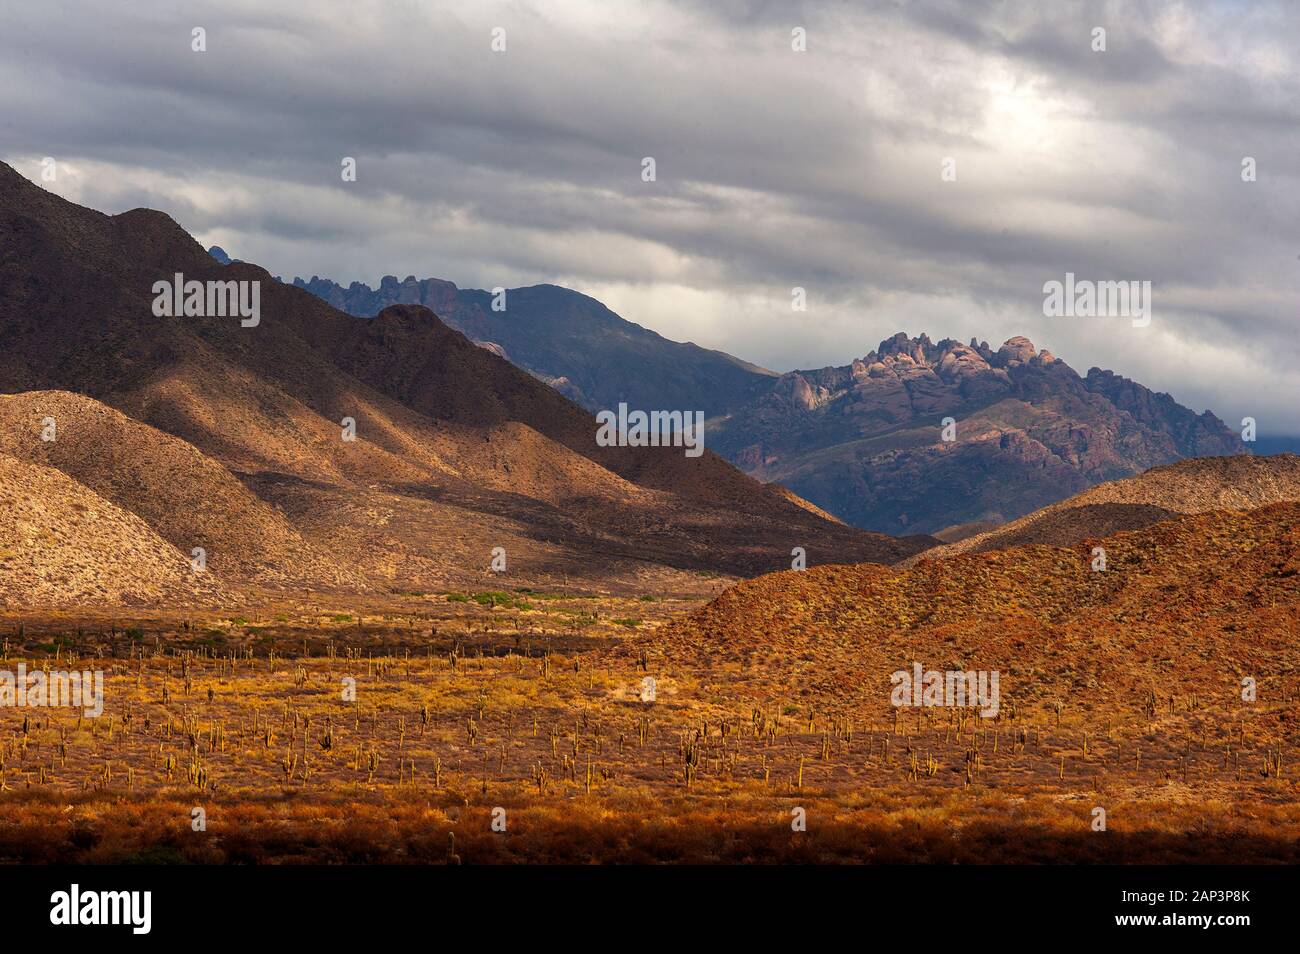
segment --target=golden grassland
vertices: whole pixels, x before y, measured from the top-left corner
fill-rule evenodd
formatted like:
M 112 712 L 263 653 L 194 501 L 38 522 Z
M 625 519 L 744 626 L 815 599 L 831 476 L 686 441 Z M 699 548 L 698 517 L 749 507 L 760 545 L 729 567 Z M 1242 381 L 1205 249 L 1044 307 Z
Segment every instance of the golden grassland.
M 374 863 L 803 862 L 958 863 L 1045 862 L 1297 862 L 1300 807 L 1284 728 L 1300 716 L 1300 701 L 1281 692 L 1253 707 L 1191 698 L 1153 699 L 1106 714 L 1067 705 L 1004 706 L 995 720 L 966 709 L 895 710 L 887 698 L 825 696 L 784 678 L 763 659 L 706 665 L 657 650 L 656 630 L 700 604 L 696 601 L 503 592 L 414 596 L 391 607 L 267 606 L 245 618 L 31 619 L 0 621 L 5 638 L 0 668 L 103 669 L 106 710 L 95 720 L 67 708 L 0 708 L 0 860 L 12 862 Z M 1106 831 L 1093 830 L 1096 807 L 1106 809 Z M 794 831 L 795 809 L 803 809 L 807 830 Z M 654 679 L 654 701 L 642 700 L 647 678 Z M 205 812 L 204 830 L 195 830 L 194 809 Z

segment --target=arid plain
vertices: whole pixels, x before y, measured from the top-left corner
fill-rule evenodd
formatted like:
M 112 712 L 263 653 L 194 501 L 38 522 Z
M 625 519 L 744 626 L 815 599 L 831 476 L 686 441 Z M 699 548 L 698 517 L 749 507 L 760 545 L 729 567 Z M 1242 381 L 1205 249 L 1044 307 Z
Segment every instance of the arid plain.
M 703 594 L 616 596 L 515 588 L 407 595 L 385 601 L 278 601 L 238 615 L 198 611 L 4 619 L 4 664 L 105 670 L 105 714 L 88 720 L 66 710 L 4 711 L 0 856 L 22 862 L 767 862 L 1295 862 L 1299 818 L 1293 762 L 1299 709 L 1296 505 L 1187 517 L 1103 539 L 1115 562 L 1103 575 L 1089 570 L 1090 546 L 1017 548 L 894 569 L 878 565 L 816 567 L 738 583 L 710 602 Z M 1002 704 L 995 719 L 969 709 L 893 708 L 888 673 L 912 662 L 1002 670 Z M 1222 569 L 1181 570 L 1216 547 Z M 1257 679 L 1258 700 L 1242 701 L 1241 677 Z

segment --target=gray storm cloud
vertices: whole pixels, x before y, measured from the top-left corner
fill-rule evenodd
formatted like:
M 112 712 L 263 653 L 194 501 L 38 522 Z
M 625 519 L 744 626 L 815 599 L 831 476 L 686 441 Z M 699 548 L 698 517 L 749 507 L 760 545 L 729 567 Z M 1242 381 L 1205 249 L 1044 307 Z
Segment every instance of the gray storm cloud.
M 145 204 L 168 212 L 195 235 L 281 274 L 376 282 L 382 274 L 438 276 L 468 287 L 563 282 L 662 334 L 723 349 L 778 370 L 846 363 L 895 331 L 998 341 L 1021 333 L 1077 367 L 1106 366 L 1229 420 L 1257 416 L 1263 434 L 1300 434 L 1300 353 L 1295 318 L 1300 282 L 1300 69 L 1300 12 L 1291 3 L 600 3 L 154 3 L 76 3 L 10 4 L 0 16 L 0 137 L 4 158 L 37 180 L 43 156 L 60 160 L 55 192 L 110 213 Z M 1153 282 L 1152 325 L 1044 318 L 1042 285 L 1065 275 Z M 791 312 L 791 287 L 807 288 L 809 311 Z M 358 181 L 341 182 L 342 157 L 358 159 Z M 657 181 L 641 181 L 642 157 L 656 158 Z M 193 28 L 207 30 L 207 53 L 191 51 Z M 1256 161 L 1258 181 L 1242 182 L 1242 159 Z M 790 48 L 794 28 L 806 30 L 807 52 Z M 491 51 L 491 32 L 505 29 L 506 52 Z M 1092 50 L 1095 27 L 1106 29 L 1106 52 Z M 955 161 L 956 181 L 940 178 L 944 159 Z

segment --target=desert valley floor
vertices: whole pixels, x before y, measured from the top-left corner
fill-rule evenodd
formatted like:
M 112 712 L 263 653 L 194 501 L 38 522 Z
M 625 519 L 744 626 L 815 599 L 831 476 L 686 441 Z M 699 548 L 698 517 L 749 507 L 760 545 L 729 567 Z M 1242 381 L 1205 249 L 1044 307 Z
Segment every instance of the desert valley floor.
M 852 575 L 900 572 L 872 566 L 816 568 L 742 583 L 700 613 L 708 593 L 611 597 L 513 588 L 407 595 L 387 602 L 284 600 L 235 616 L 217 612 L 6 616 L 1 666 L 105 671 L 105 713 L 91 720 L 70 709 L 0 710 L 0 860 L 11 862 L 390 863 L 615 862 L 1296 862 L 1300 816 L 1291 758 L 1300 701 L 1296 679 L 1264 677 L 1253 706 L 1236 699 L 1231 678 L 1196 683 L 1196 669 L 1216 667 L 1209 657 L 1182 666 L 1172 692 L 1141 692 L 1142 663 L 1096 667 L 1074 654 L 1073 637 L 1034 647 L 1026 616 L 1001 628 L 1018 650 L 1019 668 L 1003 674 L 1003 703 L 997 719 L 981 719 L 974 710 L 892 708 L 873 665 L 838 667 L 839 679 L 814 678 L 828 657 L 796 639 L 732 640 L 732 652 L 713 652 L 709 633 L 748 596 L 795 596 L 792 614 L 825 621 L 826 607 L 798 587 L 870 589 Z M 988 657 L 983 636 L 940 625 L 913 639 L 916 658 Z M 986 585 L 996 591 L 999 554 L 961 558 L 985 563 Z M 1295 627 L 1293 606 L 1274 610 L 1279 633 Z M 1284 648 L 1274 672 L 1291 672 L 1296 651 Z M 1152 663 L 1173 651 L 1168 642 L 1153 646 Z M 1047 683 L 1043 691 L 1026 689 L 1030 672 Z M 1105 809 L 1106 831 L 1095 831 L 1096 808 Z M 355 701 L 343 698 L 347 678 L 355 680 Z M 1094 687 L 1067 698 L 1066 683 Z M 790 618 L 788 632 L 796 634 L 808 620 Z

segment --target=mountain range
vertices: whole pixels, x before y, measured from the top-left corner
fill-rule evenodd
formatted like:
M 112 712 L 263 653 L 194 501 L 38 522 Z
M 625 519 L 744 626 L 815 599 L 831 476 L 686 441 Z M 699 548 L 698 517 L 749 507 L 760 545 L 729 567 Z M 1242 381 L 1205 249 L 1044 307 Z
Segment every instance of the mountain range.
M 195 599 L 220 600 L 229 588 L 360 592 L 428 589 L 491 580 L 493 553 L 501 548 L 510 582 L 580 579 L 628 589 L 687 587 L 704 574 L 750 574 L 789 565 L 791 548 L 805 546 L 811 559 L 896 561 L 934 542 L 861 532 L 830 518 L 786 490 L 751 479 L 709 451 L 690 459 L 677 447 L 598 447 L 591 413 L 450 327 L 421 305 L 400 303 L 367 320 L 349 315 L 245 262 L 221 265 L 168 216 L 142 208 L 111 216 L 59 199 L 0 163 L 0 383 L 6 516 L 0 523 L 0 601 L 147 602 L 185 590 Z M 231 317 L 157 317 L 155 284 L 184 281 L 257 283 L 261 319 L 250 328 Z M 133 534 L 143 548 L 136 560 L 122 542 Z M 201 550 L 207 569 L 191 573 L 194 550 Z
M 1094 485 L 1185 458 L 1246 453 L 1243 441 L 1212 413 L 1194 413 L 1171 398 L 1111 372 L 1092 367 L 1084 376 L 1021 336 L 994 349 L 986 342 L 933 341 L 900 332 L 846 366 L 775 373 L 720 352 L 671 341 L 624 319 L 590 297 L 552 284 L 505 290 L 503 311 L 493 311 L 492 292 L 460 289 L 447 281 L 386 276 L 376 290 L 357 282 L 346 287 L 316 276 L 292 283 L 352 314 L 369 316 L 394 303 L 415 302 L 429 307 L 453 327 L 594 411 L 623 403 L 646 409 L 699 408 L 708 420 L 708 445 L 752 477 L 788 486 L 804 499 L 855 526 L 891 535 L 960 533 L 952 528 L 1001 524 Z M 955 419 L 954 440 L 944 440 L 943 420 Z
M 553 286 L 509 290 L 501 313 L 488 292 L 464 292 L 439 281 L 384 283 L 381 295 L 420 300 L 385 303 L 357 285 L 340 303 L 376 315 L 352 315 L 332 306 L 323 280 L 285 284 L 250 262 L 223 264 L 163 213 L 141 209 L 110 216 L 66 202 L 0 164 L 0 442 L 6 511 L 0 526 L 0 598 L 9 603 L 66 599 L 127 605 L 161 600 L 224 601 L 249 590 L 363 592 L 418 591 L 491 580 L 491 556 L 501 548 L 515 582 L 584 580 L 623 589 L 700 587 L 708 575 L 748 576 L 789 566 L 792 550 L 803 547 L 810 563 L 910 561 L 937 544 L 984 548 L 994 527 L 1099 484 L 1186 458 L 1242 454 L 1243 444 L 1218 420 L 1099 368 L 1083 376 L 1021 337 L 1000 346 L 897 335 L 846 367 L 774 374 L 726 355 L 665 339 L 623 320 L 590 298 Z M 591 407 L 621 401 L 653 409 L 704 406 L 710 451 L 694 459 L 674 447 L 600 447 Z M 157 316 L 154 286 L 179 274 L 189 281 L 255 283 L 261 290 L 260 320 L 246 328 L 237 318 Z M 1110 529 L 1144 525 L 1164 515 L 1143 499 L 1140 507 L 1104 524 Z M 426 304 L 435 304 L 472 333 L 445 324 Z M 569 379 L 587 406 L 566 398 L 559 378 Z M 672 368 L 679 378 L 655 377 L 654 367 Z M 206 577 L 190 569 L 199 553 Z

